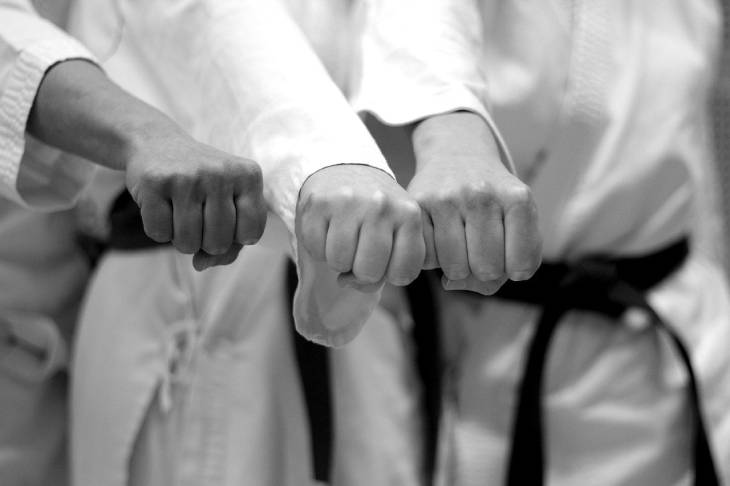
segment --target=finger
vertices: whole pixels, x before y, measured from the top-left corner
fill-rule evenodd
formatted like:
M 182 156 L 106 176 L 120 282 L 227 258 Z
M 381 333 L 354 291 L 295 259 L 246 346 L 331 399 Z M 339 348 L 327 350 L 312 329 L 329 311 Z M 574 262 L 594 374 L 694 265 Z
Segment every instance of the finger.
M 252 194 L 237 196 L 235 200 L 236 214 L 235 241 L 244 245 L 248 245 L 255 244 L 262 236 L 266 223 L 266 207 L 262 199 Z
M 425 245 L 425 257 L 423 267 L 426 270 L 434 269 L 439 267 L 435 244 L 433 223 L 430 216 L 426 211 L 422 210 L 422 228 L 423 238 Z
M 352 272 L 349 272 L 338 275 L 337 280 L 338 284 L 343 287 L 352 288 L 361 292 L 370 294 L 378 291 L 384 282 L 382 281 L 370 284 L 361 282 L 356 278 Z
M 505 255 L 506 272 L 511 280 L 525 280 L 530 278 L 539 267 L 542 256 L 542 242 L 538 227 L 537 210 L 533 202 L 527 204 L 518 205 L 509 209 L 505 215 L 504 221 L 505 229 Z
M 144 231 L 151 239 L 159 243 L 165 243 L 171 241 L 173 234 L 173 212 L 169 200 L 156 195 L 150 194 L 141 199 L 141 203 L 140 208 Z
M 317 261 L 326 261 L 326 244 L 329 222 L 327 218 L 317 211 L 303 210 L 300 214 L 296 221 L 297 237 L 312 258 Z
M 392 285 L 403 286 L 408 284 L 415 280 L 423 267 L 426 253 L 426 248 L 421 227 L 417 226 L 408 226 L 404 225 L 398 231 L 395 236 L 393 243 L 393 249 L 387 271 L 387 279 Z
M 352 272 L 359 282 L 370 284 L 376 283 L 383 279 L 385 275 L 391 255 L 393 240 L 393 228 L 388 224 L 383 224 L 378 219 L 364 222 L 360 230 L 358 242 L 352 268 Z
M 202 241 L 202 231 L 203 213 L 201 205 L 193 203 L 189 200 L 173 201 L 173 245 L 181 252 L 187 254 L 192 254 L 196 252 L 200 249 Z
M 481 294 L 487 296 L 495 294 L 507 280 L 506 275 L 496 280 L 484 282 L 472 275 L 465 279 L 452 281 L 447 279 L 445 276 L 442 276 L 442 286 L 445 290 L 450 291 L 458 290 L 463 291 L 469 291 Z
M 468 262 L 464 223 L 459 213 L 454 211 L 450 212 L 432 213 L 432 218 L 434 225 L 434 238 L 436 249 L 436 253 L 440 267 L 449 280 L 460 280 L 466 278 L 470 273 Z
M 209 197 L 205 203 L 203 213 L 204 214 L 202 248 L 207 254 L 214 255 L 221 255 L 227 252 L 233 242 L 236 223 L 236 209 L 232 196 L 224 196 L 220 197 Z
M 466 238 L 469 267 L 472 275 L 484 282 L 492 281 L 502 278 L 505 268 L 504 232 L 502 214 L 498 206 L 490 205 L 478 211 L 473 211 L 468 214 L 466 221 Z
M 202 271 L 210 267 L 227 265 L 235 261 L 244 245 L 237 243 L 232 243 L 228 250 L 224 254 L 218 255 L 211 255 L 203 251 L 198 251 L 193 257 L 193 265 L 195 270 Z
M 347 221 L 339 218 L 330 221 L 325 244 L 325 249 L 326 261 L 331 269 L 339 273 L 346 273 L 352 271 L 359 235 L 359 229 L 353 221 Z

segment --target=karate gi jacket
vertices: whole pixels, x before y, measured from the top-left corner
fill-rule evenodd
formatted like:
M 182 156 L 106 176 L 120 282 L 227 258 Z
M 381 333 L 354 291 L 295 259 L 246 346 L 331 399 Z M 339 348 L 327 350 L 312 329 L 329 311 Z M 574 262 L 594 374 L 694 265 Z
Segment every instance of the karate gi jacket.
M 538 207 L 545 261 L 569 261 L 596 254 L 627 256 L 651 253 L 687 235 L 692 239 L 692 253 L 681 269 L 648 294 L 652 304 L 686 341 L 701 383 L 705 415 L 717 466 L 725 482 L 730 481 L 730 329 L 728 285 L 718 262 L 720 216 L 714 203 L 707 102 L 715 71 L 721 20 L 719 1 L 586 1 L 432 0 L 375 0 L 368 2 L 359 72 L 352 91 L 354 105 L 391 123 L 407 123 L 445 110 L 431 105 L 449 85 L 468 86 L 481 76 L 486 87 L 481 97 L 511 153 L 519 176 L 530 185 Z M 687 419 L 686 377 L 666 337 L 633 321 L 613 323 L 596 314 L 572 311 L 564 319 L 553 344 L 544 387 L 548 484 L 656 485 L 687 484 L 691 470 L 691 431 Z M 447 410 L 442 438 L 441 484 L 458 485 L 503 484 L 517 390 L 528 343 L 539 315 L 538 307 L 503 300 L 444 293 L 441 297 L 446 377 Z
M 196 484 L 239 484 L 242 477 L 258 484 L 305 484 L 311 477 L 305 421 L 289 344 L 287 308 L 282 292 L 283 242 L 290 238 L 285 232 L 264 238 L 281 248 L 273 253 L 260 249 L 245 251 L 236 268 L 212 270 L 203 275 L 193 274 L 189 259 L 170 250 L 134 255 L 113 254 L 102 260 L 86 300 L 74 362 L 74 393 L 72 409 L 72 459 L 75 484 L 158 484 L 160 480 Z M 299 189 L 306 178 L 320 168 L 341 163 L 367 164 L 389 172 L 382 155 L 279 2 L 75 2 L 68 27 L 93 49 L 112 78 L 131 92 L 167 112 L 196 137 L 225 150 L 257 160 L 264 167 L 265 192 L 272 211 L 293 236 L 294 212 Z M 333 274 L 297 251 L 301 285 L 294 307 L 304 336 L 335 346 L 352 340 L 374 308 L 378 295 L 367 296 L 337 287 Z M 62 168 L 79 175 L 66 195 L 70 203 L 77 197 L 91 170 L 82 161 L 73 159 Z M 393 484 L 409 484 L 417 473 L 407 460 L 407 466 L 380 468 Z M 415 400 L 400 397 L 400 410 L 416 427 Z M 37 67 L 37 82 L 22 92 L 27 111 L 45 67 Z M 174 421 L 187 424 L 187 435 L 165 434 Z M 19 200 L 22 192 L 11 180 L 4 188 L 7 196 Z M 27 147 L 11 163 L 25 171 Z M 255 411 L 240 412 L 241 393 Z M 52 178 L 38 196 L 56 190 Z M 17 139 L 28 140 L 20 123 L 16 128 Z M 395 451 L 406 449 L 406 438 L 400 438 Z M 389 384 L 381 379 L 381 390 L 388 392 Z M 229 410 L 239 412 L 229 422 Z M 261 358 L 244 350 L 256 349 Z M 259 272 L 271 272 L 265 280 Z

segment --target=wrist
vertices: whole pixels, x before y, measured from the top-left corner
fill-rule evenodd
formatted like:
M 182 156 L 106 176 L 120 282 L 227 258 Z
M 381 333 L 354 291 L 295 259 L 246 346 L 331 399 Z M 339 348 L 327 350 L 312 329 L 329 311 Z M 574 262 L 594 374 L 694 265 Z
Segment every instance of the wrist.
M 140 120 L 120 124 L 116 131 L 116 156 L 112 156 L 114 168 L 125 171 L 133 161 L 155 151 L 158 147 L 166 145 L 171 146 L 179 145 L 180 141 L 188 137 L 183 130 L 170 120 L 160 114 L 160 117 L 144 117 Z
M 458 111 L 433 116 L 423 120 L 413 129 L 412 140 L 418 169 L 431 164 L 457 163 L 461 161 L 472 164 L 475 159 L 482 161 L 487 164 L 493 162 L 501 163 L 497 142 L 490 128 L 481 116 L 472 112 L 464 111 Z

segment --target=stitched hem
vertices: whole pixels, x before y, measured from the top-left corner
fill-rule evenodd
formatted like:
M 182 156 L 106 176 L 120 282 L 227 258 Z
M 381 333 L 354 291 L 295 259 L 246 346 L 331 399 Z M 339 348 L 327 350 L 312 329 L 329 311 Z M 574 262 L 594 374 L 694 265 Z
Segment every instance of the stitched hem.
M 504 164 L 512 174 L 516 174 L 515 165 L 508 147 L 491 115 L 477 97 L 466 89 L 456 89 L 441 92 L 429 93 L 429 96 L 421 96 L 416 99 L 405 100 L 401 103 L 391 105 L 385 97 L 386 104 L 373 101 L 366 97 L 356 99 L 353 104 L 357 111 L 371 113 L 382 122 L 389 125 L 405 125 L 432 116 L 457 111 L 470 111 L 480 116 L 489 127 L 494 136 Z
M 30 206 L 20 194 L 17 185 L 21 162 L 25 148 L 25 131 L 27 120 L 41 82 L 48 69 L 59 62 L 71 59 L 86 59 L 94 62 L 93 56 L 80 43 L 70 38 L 60 37 L 36 43 L 22 50 L 9 74 L 5 90 L 0 96 L 0 193 L 23 206 Z

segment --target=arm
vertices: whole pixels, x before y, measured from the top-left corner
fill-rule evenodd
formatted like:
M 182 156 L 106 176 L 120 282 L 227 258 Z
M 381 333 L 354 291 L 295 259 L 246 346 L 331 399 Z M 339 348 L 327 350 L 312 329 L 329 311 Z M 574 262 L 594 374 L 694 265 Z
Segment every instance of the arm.
M 171 98 L 186 101 L 175 107 L 175 116 L 198 137 L 224 150 L 254 158 L 263 166 L 265 194 L 271 210 L 282 219 L 291 234 L 298 259 L 300 282 L 294 307 L 298 327 L 308 338 L 329 344 L 342 344 L 353 338 L 377 301 L 377 296 L 355 296 L 351 290 L 337 288 L 337 273 L 352 273 L 359 281 L 371 283 L 378 290 L 386 279 L 400 285 L 413 279 L 420 269 L 424 251 L 420 215 L 412 198 L 395 181 L 378 147 L 278 0 L 199 0 L 195 1 L 119 0 L 126 31 L 137 45 L 145 46 L 144 59 Z
M 91 54 L 72 38 L 38 16 L 27 1 L 5 0 L 0 3 L 0 53 L 4 62 L 0 66 L 0 167 L 0 192 L 17 202 L 40 209 L 56 209 L 73 204 L 90 177 L 90 166 L 74 154 L 114 169 L 126 170 L 128 187 L 140 205 L 146 232 L 157 241 L 171 241 L 182 251 L 193 252 L 201 247 L 213 253 L 226 253 L 226 258 L 233 259 L 239 246 L 228 251 L 233 239 L 243 242 L 258 239 L 265 216 L 259 169 L 251 162 L 237 159 L 195 142 L 166 117 L 127 94 L 111 82 L 93 62 Z M 204 218 L 199 204 L 233 200 L 217 181 L 238 181 L 231 190 L 236 202 L 234 210 L 212 218 Z M 190 199 L 199 203 L 197 209 Z
M 417 199 L 424 213 L 424 234 L 427 248 L 426 267 L 441 267 L 445 275 L 444 286 L 448 289 L 467 289 L 486 294 L 494 293 L 508 277 L 517 280 L 529 278 L 539 265 L 541 246 L 534 203 L 528 187 L 515 176 L 509 154 L 483 102 L 486 98 L 486 83 L 480 68 L 482 41 L 481 14 L 476 0 L 371 0 L 368 4 L 368 13 L 363 40 L 360 81 L 355 88 L 355 103 L 358 109 L 372 112 L 386 122 L 393 124 L 415 123 L 413 139 L 417 171 L 407 190 Z
M 195 141 L 166 116 L 128 94 L 109 80 L 97 66 L 84 61 L 68 61 L 57 64 L 44 76 L 28 120 L 27 130 L 39 140 L 112 169 L 125 170 L 128 189 L 140 207 L 146 234 L 158 242 L 172 241 L 177 249 L 185 253 L 196 253 L 201 249 L 231 262 L 241 245 L 255 243 L 262 233 L 265 216 L 260 169 L 255 163 L 229 155 Z

